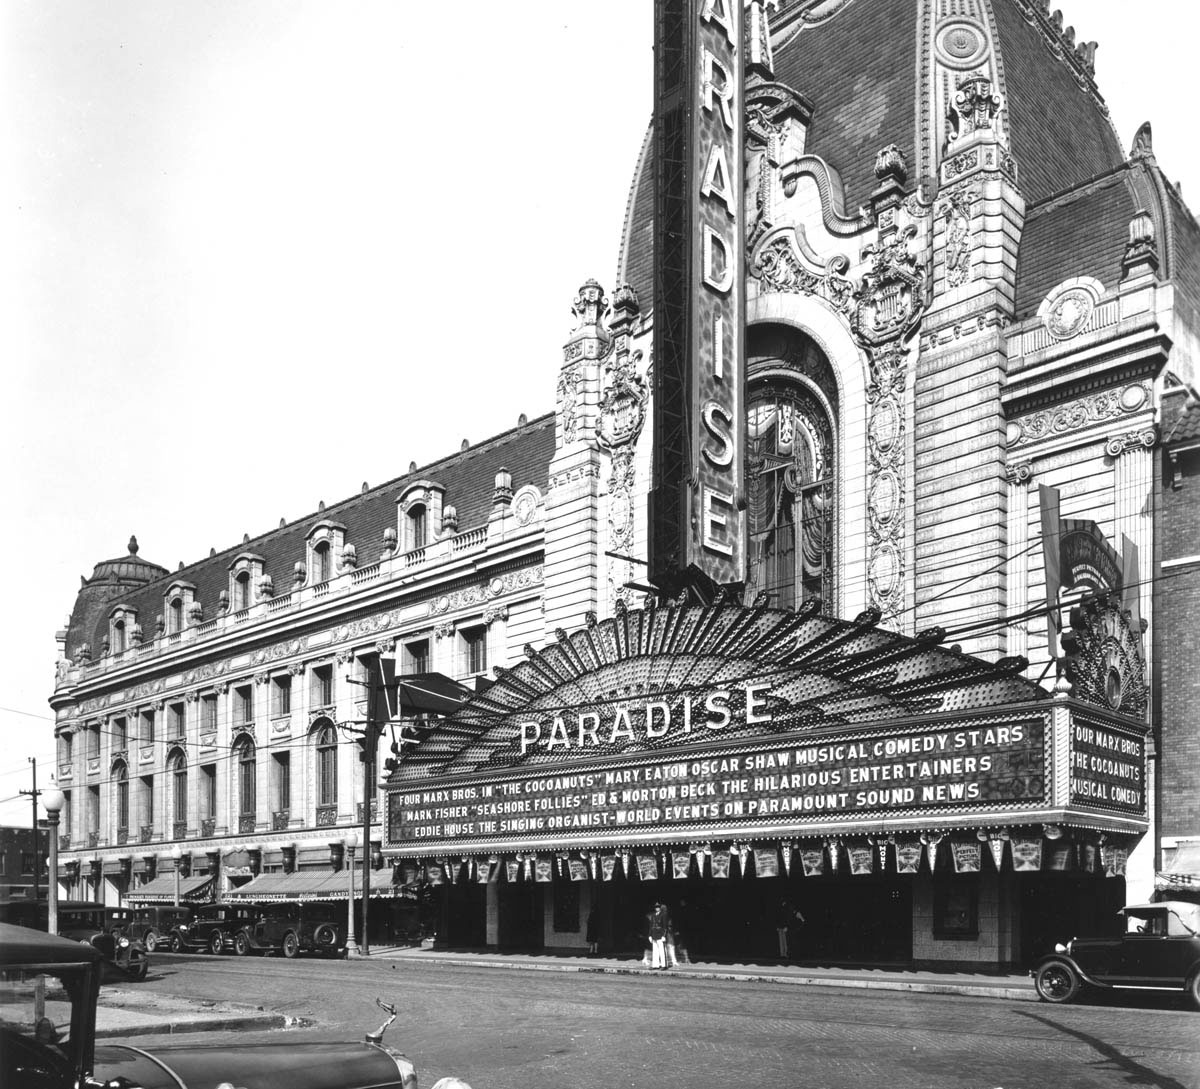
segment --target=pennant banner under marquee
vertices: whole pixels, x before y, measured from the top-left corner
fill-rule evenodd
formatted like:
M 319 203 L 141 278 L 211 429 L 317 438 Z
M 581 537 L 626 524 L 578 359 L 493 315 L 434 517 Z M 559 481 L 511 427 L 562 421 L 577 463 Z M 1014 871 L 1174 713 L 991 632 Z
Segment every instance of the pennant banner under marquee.
M 685 879 L 689 877 L 690 873 L 692 855 L 690 851 L 688 852 L 672 852 L 670 856 L 671 860 L 671 870 L 673 878 L 678 879 Z
M 518 882 L 522 866 L 522 861 L 515 859 L 506 859 L 505 864 L 506 878 L 509 883 Z
M 457 861 L 451 861 L 447 863 L 448 878 L 451 883 L 458 883 L 463 871 L 465 860 L 459 860 Z
M 952 856 L 955 872 L 960 873 L 977 873 L 981 871 L 982 857 L 982 844 L 977 840 L 970 841 L 952 841 L 951 846 Z
M 756 877 L 774 877 L 779 875 L 778 853 L 774 848 L 754 848 L 755 871 Z
M 638 854 L 636 857 L 638 875 L 641 880 L 646 881 L 658 880 L 658 865 L 657 860 L 654 855 Z
M 750 854 L 749 848 L 745 846 L 738 846 L 736 849 L 739 862 L 739 867 L 740 875 L 744 878 L 748 876 L 748 861 Z
M 1085 872 L 1092 873 L 1096 872 L 1097 864 L 1097 849 L 1096 844 L 1086 843 L 1081 845 L 1080 850 L 1080 867 Z
M 616 865 L 616 857 L 611 855 L 605 855 L 600 860 L 603 881 L 612 881 Z
M 535 878 L 536 881 L 542 883 L 552 882 L 553 878 L 553 859 L 548 859 L 538 858 L 534 860 Z
M 1011 844 L 1014 872 L 1029 872 L 1040 871 L 1042 856 L 1042 838 L 1034 838 L 1012 839 Z
M 919 872 L 922 853 L 922 845 L 919 840 L 897 840 L 896 845 L 896 873 L 915 874 Z
M 427 864 L 426 871 L 426 877 L 430 884 L 435 885 L 441 885 L 445 883 L 445 874 L 443 865 L 435 862 Z
M 1068 871 L 1073 869 L 1074 843 L 1068 840 L 1052 841 L 1047 847 L 1045 854 L 1045 869 L 1052 871 Z
M 824 848 L 808 848 L 801 850 L 801 857 L 803 872 L 806 877 L 818 876 L 824 873 Z
M 788 843 L 783 843 L 781 847 L 780 851 L 784 873 L 790 876 L 790 871 L 793 849 L 792 844 Z
M 988 843 L 995 866 L 997 872 L 1001 872 L 1003 863 L 1004 852 L 1006 840 L 997 836 L 989 837 Z
M 1128 849 L 1124 847 L 1111 846 L 1106 844 L 1101 847 L 1101 856 L 1106 876 L 1123 876 L 1126 871 Z
M 871 845 L 855 845 L 848 846 L 847 851 L 849 858 L 851 875 L 869 875 L 873 873 L 873 851 Z
M 713 878 L 725 879 L 730 876 L 731 851 L 723 849 L 713 849 L 711 856 L 711 873 Z
M 571 881 L 584 881 L 588 879 L 588 868 L 585 860 L 572 858 L 567 860 L 567 865 L 570 878 Z

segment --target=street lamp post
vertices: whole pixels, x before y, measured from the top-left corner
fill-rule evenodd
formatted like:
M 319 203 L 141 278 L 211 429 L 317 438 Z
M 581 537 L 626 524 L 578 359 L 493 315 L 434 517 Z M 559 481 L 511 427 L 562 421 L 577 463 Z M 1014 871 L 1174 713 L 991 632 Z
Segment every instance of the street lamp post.
M 41 792 L 42 805 L 46 812 L 49 826 L 48 833 L 48 932 L 56 935 L 58 927 L 58 832 L 61 811 L 65 803 L 65 796 L 61 790 L 53 786 Z
M 171 850 L 171 857 L 174 862 L 174 905 L 177 909 L 180 905 L 180 869 L 182 857 L 182 851 L 176 843 Z
M 346 947 L 348 956 L 356 955 L 358 950 L 354 934 L 354 858 L 359 839 L 358 830 L 351 829 L 344 838 L 347 859 L 348 887 L 347 936 Z

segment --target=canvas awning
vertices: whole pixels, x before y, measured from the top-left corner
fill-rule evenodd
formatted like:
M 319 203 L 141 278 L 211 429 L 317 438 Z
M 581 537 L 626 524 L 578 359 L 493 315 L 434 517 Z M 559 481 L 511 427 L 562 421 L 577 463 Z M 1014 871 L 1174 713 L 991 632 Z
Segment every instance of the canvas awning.
M 400 698 L 399 713 L 401 717 L 424 713 L 449 714 L 459 709 L 474 693 L 465 686 L 441 673 L 430 672 L 397 677 L 397 686 Z
M 346 900 L 348 893 L 348 877 L 346 871 L 302 870 L 290 874 L 276 873 L 263 874 L 244 885 L 229 892 L 230 900 L 264 902 L 275 901 Z M 400 896 L 400 887 L 393 885 L 391 870 L 379 870 L 371 873 L 371 898 Z M 354 886 L 356 897 L 362 897 L 362 865 L 356 865 Z
M 1157 891 L 1200 893 L 1200 842 L 1190 842 L 1178 845 L 1168 868 L 1156 874 L 1155 887 Z
M 175 898 L 175 877 L 174 872 L 160 875 L 146 884 L 128 892 L 127 899 L 132 902 L 161 903 L 173 903 Z M 190 877 L 181 877 L 179 881 L 179 900 L 193 903 L 210 900 L 213 880 L 212 875 L 198 875 Z

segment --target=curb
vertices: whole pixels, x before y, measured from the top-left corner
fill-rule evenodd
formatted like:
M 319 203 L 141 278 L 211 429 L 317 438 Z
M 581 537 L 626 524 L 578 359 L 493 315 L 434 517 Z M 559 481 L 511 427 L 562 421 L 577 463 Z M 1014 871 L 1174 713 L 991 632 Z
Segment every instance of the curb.
M 306 1027 L 311 1023 L 302 1018 L 278 1014 L 260 1014 L 202 1019 L 192 1018 L 104 1028 L 97 1027 L 95 1039 L 105 1039 L 135 1036 L 164 1035 L 214 1031 L 243 1031 Z
M 991 998 L 1009 1001 L 1038 1001 L 1033 987 L 1014 987 L 1000 984 L 993 986 L 945 981 L 914 981 L 891 979 L 865 979 L 853 977 L 825 977 L 775 974 L 760 972 L 685 968 L 672 978 L 682 978 L 767 983 L 789 986 L 805 986 L 868 990 L 881 990 Z M 535 964 L 435 957 L 421 957 L 418 963 L 523 971 L 590 974 L 633 975 L 649 974 L 648 970 L 639 966 L 622 967 L 590 964 L 580 965 L 559 963 Z M 655 973 L 657 978 L 666 978 L 670 973 Z

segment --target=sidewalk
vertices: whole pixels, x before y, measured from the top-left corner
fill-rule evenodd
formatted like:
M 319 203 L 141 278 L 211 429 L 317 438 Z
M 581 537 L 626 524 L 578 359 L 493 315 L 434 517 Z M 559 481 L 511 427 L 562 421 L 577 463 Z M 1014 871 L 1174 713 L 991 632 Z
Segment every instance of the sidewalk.
M 710 979 L 768 982 L 789 985 L 888 990 L 935 994 L 950 994 L 1023 1001 L 1038 1001 L 1031 979 L 1025 974 L 917 971 L 896 967 L 836 967 L 766 961 L 703 961 L 680 965 L 655 975 Z M 591 956 L 561 952 L 510 953 L 481 950 L 425 949 L 418 947 L 372 947 L 370 957 L 426 964 L 449 964 L 512 970 L 617 974 L 651 974 L 637 957 Z
M 97 1015 L 97 1040 L 118 1037 L 217 1031 L 257 1031 L 279 1028 L 303 1027 L 305 1023 L 302 1019 L 268 1011 L 261 1007 L 105 987 L 101 991 Z

